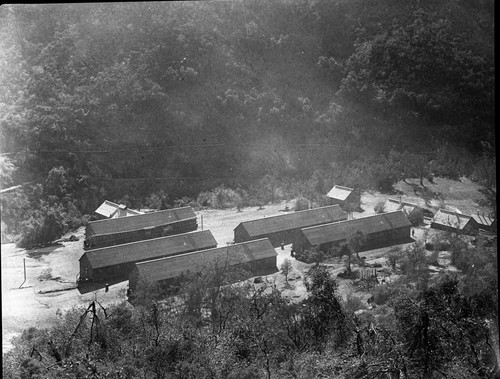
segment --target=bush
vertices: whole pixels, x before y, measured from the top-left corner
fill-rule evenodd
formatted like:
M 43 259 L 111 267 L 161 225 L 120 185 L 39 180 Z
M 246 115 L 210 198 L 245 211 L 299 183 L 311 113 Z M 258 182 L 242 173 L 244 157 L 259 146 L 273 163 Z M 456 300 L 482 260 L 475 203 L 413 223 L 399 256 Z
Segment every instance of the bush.
M 217 187 L 211 191 L 205 192 L 200 193 L 197 199 L 197 203 L 203 206 L 209 206 L 216 209 L 222 209 L 234 207 L 243 207 L 243 200 L 241 195 L 237 192 L 230 188 L 226 188 L 223 184 L 222 186 Z
M 21 223 L 20 238 L 17 242 L 18 246 L 25 247 L 32 245 L 50 242 L 60 237 L 69 229 L 65 219 L 66 214 L 60 205 L 57 206 L 42 206 L 41 210 L 36 210 L 32 212 L 29 218 Z
M 397 263 L 402 259 L 403 255 L 402 250 L 398 247 L 394 247 L 389 250 L 387 258 L 387 263 L 391 266 L 394 271 L 396 268 Z
M 359 297 L 355 295 L 354 296 L 351 292 L 347 294 L 346 299 L 344 302 L 344 305 L 346 310 L 349 314 L 353 314 L 356 311 L 362 309 L 367 309 L 367 307 L 363 300 Z
M 145 202 L 146 207 L 150 208 L 151 209 L 157 209 L 161 210 L 168 209 L 169 207 L 169 196 L 162 189 L 158 192 L 152 193 L 148 196 L 146 197 Z
M 300 198 L 295 201 L 294 208 L 295 211 L 300 211 L 309 209 L 309 201 L 303 198 Z
M 373 290 L 373 295 L 374 303 L 378 305 L 382 305 L 385 304 L 390 297 L 391 293 L 391 290 L 389 286 L 385 285 L 376 285 Z
M 321 262 L 325 260 L 326 256 L 323 251 L 319 250 L 318 250 L 313 247 L 313 248 L 306 250 L 302 251 L 301 253 L 297 252 L 295 253 L 295 257 L 296 259 L 305 263 L 317 263 Z
M 377 214 L 380 214 L 385 212 L 385 201 L 380 201 L 375 205 L 374 210 Z
M 197 202 L 193 199 L 189 197 L 185 196 L 184 197 L 174 200 L 174 208 L 184 207 L 188 206 L 192 207 L 196 209 L 199 206 Z

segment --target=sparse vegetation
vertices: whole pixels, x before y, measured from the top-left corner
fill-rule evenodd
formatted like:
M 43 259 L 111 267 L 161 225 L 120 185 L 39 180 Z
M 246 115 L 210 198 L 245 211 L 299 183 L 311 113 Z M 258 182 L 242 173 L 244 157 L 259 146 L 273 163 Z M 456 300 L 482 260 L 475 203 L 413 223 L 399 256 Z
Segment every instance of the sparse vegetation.
M 286 284 L 289 285 L 288 280 L 288 276 L 291 272 L 293 268 L 292 263 L 290 259 L 285 259 L 281 266 L 280 267 L 281 272 L 285 278 Z

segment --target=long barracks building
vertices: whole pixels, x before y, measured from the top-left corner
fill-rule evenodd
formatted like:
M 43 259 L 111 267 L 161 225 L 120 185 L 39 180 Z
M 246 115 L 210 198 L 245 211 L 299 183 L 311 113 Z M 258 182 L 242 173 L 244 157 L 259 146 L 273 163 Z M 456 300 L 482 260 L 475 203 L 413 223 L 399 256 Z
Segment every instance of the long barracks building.
M 214 266 L 223 267 L 241 268 L 247 271 L 251 276 L 262 275 L 267 275 L 278 271 L 277 266 L 277 253 L 267 238 L 227 246 L 214 249 L 203 250 L 185 254 L 136 263 L 129 277 L 129 287 L 133 292 L 137 287 L 138 283 L 142 280 L 159 283 L 166 286 L 176 284 L 182 275 L 199 273 L 203 270 Z
M 292 250 L 296 252 L 300 252 L 314 247 L 325 252 L 331 249 L 338 248 L 345 244 L 352 235 L 359 231 L 362 232 L 366 240 L 362 250 L 369 250 L 399 244 L 413 242 L 410 236 L 411 230 L 411 224 L 404 213 L 401 211 L 396 211 L 362 218 L 344 221 L 306 228 L 302 229 L 293 244 Z
M 90 222 L 86 226 L 84 247 L 87 249 L 123 244 L 148 239 L 189 232 L 197 229 L 197 221 L 196 216 L 191 207 L 184 207 L 182 208 L 170 209 L 156 212 L 102 220 Z
M 127 278 L 135 263 L 175 255 L 216 247 L 217 243 L 211 232 L 206 230 L 146 240 L 86 251 L 79 260 L 80 267 L 79 280 L 105 281 L 116 278 Z
M 343 211 L 339 205 L 330 206 L 307 210 L 281 215 L 246 221 L 239 224 L 234 230 L 234 242 L 238 243 L 263 238 L 269 238 L 271 244 L 275 247 L 279 246 L 282 242 L 286 244 L 292 243 L 299 232 L 301 228 L 335 222 L 343 220 L 347 220 L 347 213 Z

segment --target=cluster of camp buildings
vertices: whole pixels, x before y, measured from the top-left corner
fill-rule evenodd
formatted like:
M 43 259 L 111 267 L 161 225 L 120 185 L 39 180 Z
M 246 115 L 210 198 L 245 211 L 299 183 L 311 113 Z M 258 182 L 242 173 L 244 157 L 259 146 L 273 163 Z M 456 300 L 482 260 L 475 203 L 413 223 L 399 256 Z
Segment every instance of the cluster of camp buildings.
M 197 218 L 191 206 L 146 213 L 136 212 L 129 212 L 125 206 L 106 201 L 95 211 L 105 218 L 101 220 L 88 222 L 85 230 L 84 253 L 79 260 L 80 267 L 78 281 L 83 282 L 90 281 L 104 283 L 129 279 L 129 289 L 134 291 L 141 280 L 166 284 L 174 284 L 182 274 L 196 273 L 213 264 L 228 266 L 240 266 L 254 275 L 265 275 L 277 271 L 276 262 L 277 253 L 267 238 L 243 242 L 222 247 L 217 247 L 217 242 L 209 230 L 198 230 Z M 120 216 L 115 216 L 117 212 L 122 212 Z
M 337 204 L 242 222 L 234 228 L 234 243 L 223 247 L 217 247 L 217 242 L 209 230 L 199 230 L 196 215 L 190 206 L 148 213 L 132 212 L 125 207 L 106 201 L 98 210 L 106 219 L 89 222 L 86 228 L 84 245 L 86 250 L 80 259 L 79 281 L 92 281 L 104 283 L 118 279 L 129 280 L 129 287 L 133 292 L 141 280 L 173 285 L 183 274 L 199 272 L 212 264 L 243 267 L 253 276 L 270 274 L 277 271 L 277 247 L 292 243 L 292 250 L 299 252 L 313 247 L 324 251 L 341 246 L 356 232 L 362 232 L 365 238 L 364 250 L 412 242 L 410 215 L 419 210 L 419 206 L 391 199 L 387 203 L 387 212 L 357 219 L 348 219 L 348 214 L 343 208 L 341 199 Z M 480 225 L 473 217 L 440 209 L 434 216 L 430 227 L 462 233 L 472 233 L 478 228 L 496 228 L 496 221 L 483 217 Z M 120 211 L 122 216 L 114 216 Z

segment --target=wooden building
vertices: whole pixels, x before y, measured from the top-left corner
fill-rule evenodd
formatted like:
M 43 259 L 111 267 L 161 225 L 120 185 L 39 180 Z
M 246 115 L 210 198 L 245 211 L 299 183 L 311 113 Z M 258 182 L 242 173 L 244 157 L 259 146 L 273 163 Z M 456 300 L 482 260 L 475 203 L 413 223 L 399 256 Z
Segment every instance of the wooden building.
M 360 199 L 360 195 L 359 191 L 355 190 L 355 189 L 338 185 L 334 185 L 334 187 L 328 192 L 327 196 L 331 204 L 337 204 L 343 206 L 350 204 L 356 206 L 360 206 L 361 202 Z
M 217 248 L 205 250 L 164 258 L 152 260 L 135 264 L 135 265 L 129 277 L 129 287 L 133 292 L 141 279 L 150 282 L 158 282 L 165 286 L 176 284 L 181 275 L 197 273 L 214 265 L 221 267 L 238 267 L 247 270 L 251 276 L 262 275 L 267 275 L 278 271 L 277 266 L 277 253 L 267 238 Z
M 86 227 L 84 246 L 86 249 L 103 247 L 133 242 L 153 238 L 184 233 L 197 230 L 197 221 L 196 216 L 191 207 L 184 207 L 182 208 L 170 209 L 156 212 L 148 213 L 126 217 L 114 218 L 89 222 Z
M 142 212 L 132 209 L 128 208 L 125 204 L 117 204 L 111 201 L 105 200 L 94 212 L 105 218 L 114 218 L 130 216 L 142 214 Z
M 473 235 L 477 234 L 479 227 L 477 223 L 473 217 L 456 212 L 443 209 L 439 209 L 436 213 L 434 217 L 431 222 L 431 228 L 462 234 Z
M 362 251 L 399 244 L 413 242 L 410 236 L 411 230 L 411 224 L 404 213 L 401 211 L 397 211 L 357 219 L 349 220 L 302 229 L 293 244 L 292 251 L 299 252 L 309 249 L 313 247 L 326 252 L 330 249 L 334 248 L 338 248 L 347 243 L 348 239 L 358 231 L 362 232 L 366 240 L 364 245 Z
M 295 237 L 299 232 L 301 228 L 339 221 L 347 219 L 347 213 L 338 205 L 318 208 L 280 215 L 242 222 L 234 230 L 234 242 L 238 243 L 263 238 L 268 238 L 274 247 L 278 247 L 281 243 L 288 244 L 292 243 Z
M 389 198 L 385 204 L 385 212 L 394 212 L 399 210 L 403 211 L 409 220 L 414 220 L 417 216 L 419 212 L 423 218 L 424 212 L 424 208 L 412 203 L 406 202 L 400 200 L 394 199 Z
M 86 251 L 79 260 L 80 268 L 79 281 L 105 281 L 117 278 L 127 278 L 135 263 L 153 259 L 176 255 L 204 249 L 215 248 L 217 243 L 211 232 L 206 230 L 152 239 L 107 247 Z
M 482 213 L 477 212 L 477 213 L 472 215 L 477 224 L 479 229 L 490 232 L 495 233 L 496 233 L 497 229 L 497 223 L 495 218 L 493 218 L 491 214 L 485 214 L 484 212 Z

